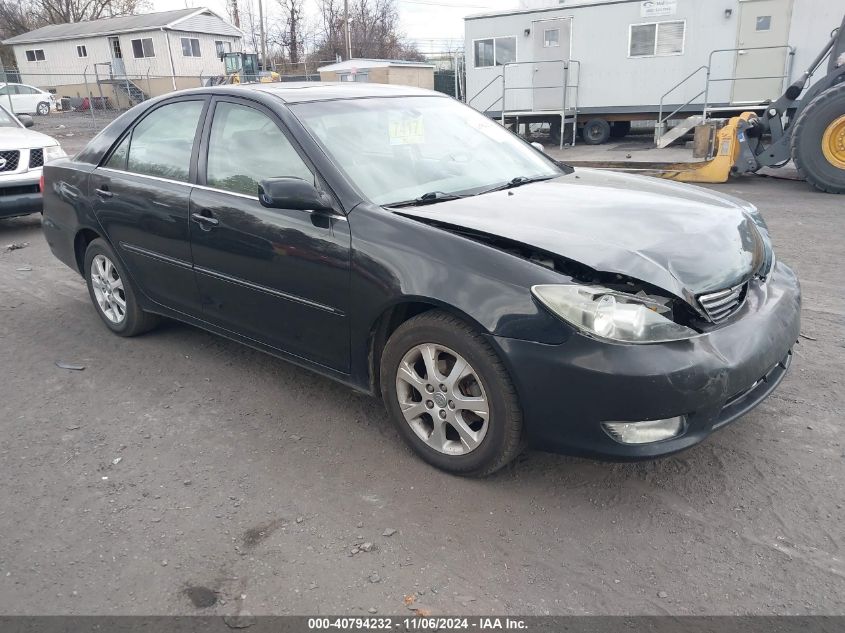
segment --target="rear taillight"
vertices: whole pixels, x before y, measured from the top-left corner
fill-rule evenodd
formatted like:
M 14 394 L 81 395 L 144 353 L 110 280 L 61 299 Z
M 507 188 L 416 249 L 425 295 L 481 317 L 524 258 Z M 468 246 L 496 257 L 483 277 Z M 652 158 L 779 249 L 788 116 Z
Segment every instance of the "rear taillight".
M 43 171 L 42 172 L 39 183 L 39 188 L 40 192 L 43 192 L 44 190 L 44 183 L 45 183 Z

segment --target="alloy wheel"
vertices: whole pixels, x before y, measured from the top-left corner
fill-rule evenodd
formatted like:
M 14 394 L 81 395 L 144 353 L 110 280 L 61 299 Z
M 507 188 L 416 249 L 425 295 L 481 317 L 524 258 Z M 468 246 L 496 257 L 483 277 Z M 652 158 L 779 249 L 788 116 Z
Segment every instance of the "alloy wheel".
M 37 109 L 38 114 L 43 116 L 49 114 L 50 110 L 49 105 L 43 102 L 38 104 Z
M 126 297 L 123 282 L 116 267 L 110 259 L 104 255 L 98 254 L 92 259 L 90 275 L 93 291 L 99 308 L 109 321 L 117 325 L 123 322 L 126 316 Z
M 472 366 L 461 355 L 446 347 L 432 343 L 424 343 L 414 347 L 404 355 L 397 370 L 396 381 L 396 392 L 404 418 L 416 435 L 429 446 L 438 452 L 450 455 L 462 455 L 471 452 L 481 444 L 489 428 L 489 403 L 482 383 Z

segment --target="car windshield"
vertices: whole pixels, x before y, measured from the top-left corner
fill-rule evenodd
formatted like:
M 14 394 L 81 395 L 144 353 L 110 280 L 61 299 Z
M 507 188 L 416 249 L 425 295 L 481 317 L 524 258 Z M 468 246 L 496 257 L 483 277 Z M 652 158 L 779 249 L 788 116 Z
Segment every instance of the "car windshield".
M 15 128 L 19 127 L 18 123 L 6 109 L 0 106 L 0 128 L 4 128 L 8 127 Z
M 429 201 L 479 193 L 512 182 L 516 184 L 559 176 L 562 172 L 554 163 L 498 124 L 470 108 L 446 97 L 406 97 L 354 99 L 299 104 L 290 106 L 296 115 L 361 192 L 374 203 L 387 206 L 424 198 Z

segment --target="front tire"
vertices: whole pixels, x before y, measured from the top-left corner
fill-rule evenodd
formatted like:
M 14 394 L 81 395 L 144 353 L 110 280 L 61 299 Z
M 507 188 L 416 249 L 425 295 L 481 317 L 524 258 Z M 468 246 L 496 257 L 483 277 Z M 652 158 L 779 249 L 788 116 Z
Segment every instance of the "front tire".
M 84 260 L 84 273 L 90 296 L 100 318 L 111 331 L 121 336 L 128 337 L 135 336 L 151 329 L 158 323 L 158 317 L 140 310 L 136 293 L 124 268 L 107 242 L 99 238 L 92 241 L 86 249 Z
M 45 102 L 39 102 L 36 111 L 38 115 L 45 116 L 50 113 L 50 107 L 49 103 Z
M 380 369 L 382 395 L 391 418 L 402 436 L 415 452 L 427 462 L 445 471 L 466 476 L 486 476 L 503 467 L 517 456 L 522 448 L 523 429 L 521 412 L 515 390 L 503 363 L 489 344 L 475 329 L 452 315 L 436 310 L 421 314 L 403 323 L 390 337 L 382 355 Z
M 793 159 L 800 175 L 816 188 L 829 193 L 845 193 L 845 82 L 824 91 L 813 99 L 800 114 L 792 130 L 791 149 Z

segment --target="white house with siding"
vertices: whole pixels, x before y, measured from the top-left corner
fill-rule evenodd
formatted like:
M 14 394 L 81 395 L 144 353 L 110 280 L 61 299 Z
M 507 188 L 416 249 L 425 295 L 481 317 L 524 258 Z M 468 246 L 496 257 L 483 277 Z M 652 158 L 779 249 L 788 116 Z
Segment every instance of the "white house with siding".
M 73 23 L 50 25 L 4 40 L 4 44 L 12 46 L 22 83 L 30 84 L 63 96 L 99 95 L 100 91 L 113 97 L 116 89 L 128 94 L 127 84 L 132 83 L 147 96 L 155 96 L 174 89 L 200 86 L 203 77 L 223 74 L 224 68 L 220 53 L 242 50 L 243 33 L 211 10 L 204 8 L 189 8 L 139 15 L 125 16 Z

